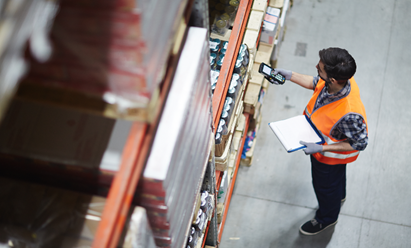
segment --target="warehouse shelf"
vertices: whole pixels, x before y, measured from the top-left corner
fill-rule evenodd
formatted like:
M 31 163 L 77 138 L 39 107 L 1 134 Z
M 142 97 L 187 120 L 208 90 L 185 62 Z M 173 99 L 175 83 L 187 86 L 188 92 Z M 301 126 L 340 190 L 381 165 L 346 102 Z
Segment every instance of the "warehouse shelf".
M 253 0 L 241 0 L 235 20 L 232 28 L 231 33 L 228 44 L 228 47 L 226 51 L 225 58 L 220 71 L 220 75 L 218 79 L 214 93 L 212 105 L 213 107 L 213 114 L 214 126 L 217 127 L 220 120 L 222 110 L 227 93 L 229 85 L 233 72 L 235 65 L 237 55 L 243 38 L 251 7 Z
M 244 132 L 240 145 L 241 148 L 240 148 L 236 158 L 234 173 L 229 187 L 228 196 L 224 207 L 228 209 L 230 204 L 232 193 L 233 192 L 236 179 L 240 163 L 242 151 L 242 147 L 244 147 L 244 145 L 246 138 L 246 132 Z M 219 227 L 219 231 L 218 242 L 222 241 L 221 240 L 222 235 L 227 215 L 226 210 L 225 213 L 223 217 L 222 222 Z M 245 123 L 245 127 L 244 131 L 248 129 L 249 121 L 249 116 L 248 114 L 244 114 L 246 118 Z
M 150 124 L 139 122 L 134 123 L 131 130 L 122 155 L 122 162 L 119 170 L 115 175 L 107 197 L 106 205 L 94 240 L 93 247 L 116 247 L 128 213 L 139 179 L 144 167 L 155 133 L 161 112 L 161 107 L 157 111 L 154 121 Z M 160 103 L 159 106 L 163 105 L 174 74 L 174 70 L 178 61 L 178 56 L 174 55 L 171 59 L 169 68 L 164 81 L 159 99 Z
M 64 188 L 71 182 L 73 183 L 67 187 L 72 190 L 85 192 L 95 194 L 99 194 L 105 196 L 107 193 L 106 189 L 99 191 L 102 187 L 107 187 L 108 191 L 107 200 L 95 238 L 94 247 L 117 247 L 119 240 L 135 194 L 135 190 L 149 153 L 151 144 L 155 135 L 158 123 L 175 71 L 179 58 L 182 46 L 185 38 L 187 26 L 194 0 L 185 0 L 183 8 L 183 14 L 176 24 L 177 30 L 171 49 L 169 58 L 166 67 L 165 77 L 160 86 L 156 104 L 150 110 L 152 117 L 149 122 L 133 122 L 123 151 L 120 167 L 117 172 L 100 170 L 99 175 L 93 175 L 93 172 L 82 170 L 74 167 L 70 169 L 66 166 L 57 165 L 54 169 L 51 164 L 40 160 L 36 161 L 22 157 L 14 157 L 1 154 L 0 160 L 3 164 L 9 166 L 3 166 L 3 176 L 52 185 Z M 15 97 L 18 95 L 14 95 L 10 97 Z
M 158 107 L 155 112 L 154 120 L 151 124 L 138 122 L 134 123 L 125 147 L 123 154 L 122 163 L 120 169 L 115 176 L 107 198 L 107 202 L 93 244 L 93 248 L 110 247 L 116 247 L 122 230 L 142 172 L 153 141 L 163 106 L 166 100 L 175 72 L 181 51 L 184 38 L 186 34 L 187 24 L 194 1 L 190 0 L 188 3 L 183 15 L 182 21 L 180 24 L 176 42 L 174 44 L 174 48 L 172 49 L 175 53 L 171 55 L 159 99 Z
M 222 110 L 232 76 L 240 46 L 241 46 L 246 29 L 247 22 L 251 11 L 251 7 L 253 3 L 253 0 L 242 0 L 239 5 L 238 11 L 231 31 L 229 34 L 228 46 L 225 55 L 224 61 L 220 70 L 220 75 L 217 82 L 213 97 L 212 106 L 213 104 L 213 117 L 214 127 L 217 127 L 220 120 Z M 218 233 L 215 241 L 217 244 L 220 242 L 224 227 L 226 216 L 235 182 L 237 173 L 241 158 L 242 148 L 244 145 L 246 135 L 243 134 L 240 143 L 240 147 L 236 156 L 234 167 L 234 174 L 231 180 L 227 194 L 225 205 L 225 209 L 222 223 L 217 226 Z M 216 196 L 221 183 L 223 172 L 216 170 Z M 248 121 L 249 119 L 248 114 L 246 114 L 246 126 L 248 129 Z M 214 211 L 214 218 L 216 218 L 217 212 L 217 204 Z M 205 237 L 209 230 L 209 226 L 208 226 L 205 233 Z M 205 247 L 205 238 L 201 246 Z M 244 82 L 244 89 L 247 82 Z M 235 122 L 233 126 L 237 126 Z M 244 95 L 240 94 L 241 98 Z
M 5 164 L 3 171 L 5 176 L 30 181 L 37 182 L 68 189 L 107 197 L 105 205 L 94 240 L 93 247 L 100 248 L 117 247 L 132 206 L 136 201 L 136 190 L 145 167 L 154 139 L 162 112 L 175 72 L 188 28 L 188 22 L 195 0 L 185 0 L 183 14 L 176 23 L 177 29 L 165 68 L 164 78 L 153 97 L 153 102 L 141 118 L 150 121 L 130 121 L 131 127 L 121 154 L 121 162 L 118 171 L 98 169 L 98 172 L 59 164 L 51 164 L 45 161 L 28 159 L 23 156 L 15 157 L 0 153 L 0 161 Z M 224 62 L 222 65 L 212 100 L 212 121 L 215 133 L 218 125 L 235 65 L 237 56 L 245 34 L 247 24 L 254 0 L 241 0 L 239 5 L 238 10 L 229 38 Z M 245 127 L 239 142 L 240 146 L 235 156 L 232 178 L 230 182 L 224 206 L 225 210 L 223 214 L 222 221 L 217 227 L 218 232 L 217 243 L 221 241 L 228 210 L 236 180 L 248 128 L 253 117 L 251 113 L 244 113 L 245 119 Z M 32 85 L 26 85 L 14 96 L 14 100 L 30 102 L 34 99 L 42 99 L 39 95 L 33 97 Z M 215 171 L 215 188 L 217 193 L 223 175 L 223 171 Z M 209 226 L 207 226 L 201 247 L 204 247 Z M 81 106 L 77 103 L 74 109 L 81 112 Z M 244 91 L 248 83 L 247 79 L 243 84 Z M 239 105 L 243 105 L 243 99 L 239 99 Z M 91 113 L 98 114 L 102 111 L 98 110 Z M 258 36 L 255 48 L 260 40 Z M 102 104 L 101 98 L 96 104 Z M 40 86 L 36 92 L 42 91 Z M 194 217 L 194 209 L 190 216 Z M 187 236 L 189 226 L 188 226 L 185 234 Z M 74 99 L 65 99 L 69 102 Z M 59 105 L 49 102 L 50 105 Z M 245 93 L 238 98 L 243 98 Z M 214 209 L 214 215 L 218 214 Z

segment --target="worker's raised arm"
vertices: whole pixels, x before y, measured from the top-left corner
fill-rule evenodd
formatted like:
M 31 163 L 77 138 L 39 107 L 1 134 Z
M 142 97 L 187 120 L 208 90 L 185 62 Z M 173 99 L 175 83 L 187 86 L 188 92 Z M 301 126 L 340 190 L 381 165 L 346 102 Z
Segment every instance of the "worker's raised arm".
M 292 72 L 292 76 L 290 80 L 291 81 L 307 89 L 312 90 L 313 90 L 314 84 L 313 86 L 313 81 L 314 77 L 312 76 L 302 74 L 294 72 Z
M 313 81 L 314 77 L 312 76 L 302 74 L 283 69 L 278 68 L 274 69 L 274 71 L 275 76 L 278 73 L 282 74 L 286 79 L 291 81 L 307 89 L 313 90 Z

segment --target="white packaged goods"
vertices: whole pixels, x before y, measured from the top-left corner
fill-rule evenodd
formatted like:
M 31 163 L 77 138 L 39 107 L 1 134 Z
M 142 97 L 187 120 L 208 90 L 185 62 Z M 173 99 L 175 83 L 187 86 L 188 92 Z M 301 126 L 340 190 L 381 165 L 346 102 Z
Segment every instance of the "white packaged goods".
M 139 204 L 147 209 L 149 219 L 158 246 L 181 247 L 187 241 L 186 236 L 192 220 L 192 215 L 195 204 L 195 197 L 201 187 L 203 174 L 208 161 L 211 130 L 211 85 L 209 81 L 209 47 L 207 33 L 207 29 L 191 27 L 188 32 L 187 37 L 161 118 L 141 182 L 138 188 Z
M 276 8 L 268 7 L 267 6 L 267 10 L 263 23 L 263 29 L 262 29 L 260 41 L 269 44 L 273 44 L 275 39 L 276 31 L 277 33 L 278 23 L 279 19 L 281 10 Z

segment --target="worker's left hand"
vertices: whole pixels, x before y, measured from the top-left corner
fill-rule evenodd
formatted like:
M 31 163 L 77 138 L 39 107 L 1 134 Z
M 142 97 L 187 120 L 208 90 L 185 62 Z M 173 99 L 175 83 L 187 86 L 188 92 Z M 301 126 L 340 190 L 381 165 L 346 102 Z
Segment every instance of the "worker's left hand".
M 300 141 L 300 144 L 305 145 L 306 147 L 304 150 L 305 154 L 307 155 L 316 153 L 321 152 L 322 152 L 323 148 L 323 147 L 324 146 L 313 143 L 309 143 L 302 141 Z

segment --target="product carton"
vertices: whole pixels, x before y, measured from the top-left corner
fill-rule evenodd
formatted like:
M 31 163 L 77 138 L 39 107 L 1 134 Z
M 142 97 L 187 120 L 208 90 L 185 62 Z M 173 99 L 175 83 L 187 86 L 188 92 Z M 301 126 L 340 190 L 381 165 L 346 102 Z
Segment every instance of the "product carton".
M 268 7 L 267 6 L 267 10 L 263 23 L 263 29 L 262 29 L 260 41 L 269 44 L 273 44 L 274 42 L 278 26 L 278 23 L 280 15 L 281 10 L 276 8 Z

